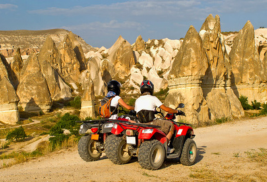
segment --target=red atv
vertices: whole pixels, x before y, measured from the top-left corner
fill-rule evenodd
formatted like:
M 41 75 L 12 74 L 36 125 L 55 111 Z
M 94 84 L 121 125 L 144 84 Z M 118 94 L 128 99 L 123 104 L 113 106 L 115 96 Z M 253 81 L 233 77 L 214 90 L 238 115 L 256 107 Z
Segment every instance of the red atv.
M 134 156 L 138 157 L 138 161 L 143 168 L 155 170 L 160 168 L 163 164 L 166 158 L 180 158 L 180 162 L 184 165 L 189 166 L 194 164 L 196 159 L 197 153 L 197 148 L 196 144 L 193 139 L 195 136 L 192 127 L 185 123 L 178 122 L 174 122 L 175 114 L 167 114 L 165 118 L 173 121 L 175 129 L 174 134 L 170 142 L 169 147 L 167 143 L 166 134 L 159 130 L 159 126 L 151 125 L 147 124 L 113 121 L 115 123 L 111 131 L 112 135 L 108 135 L 105 146 L 106 150 L 105 151 L 107 156 L 113 163 L 118 164 L 124 164 L 130 161 L 130 159 Z M 183 108 L 185 104 L 181 104 L 180 103 L 178 107 Z M 175 151 L 169 151 L 168 149 L 173 148 L 171 149 Z
M 98 120 L 77 121 L 78 123 L 82 123 L 79 130 L 79 134 L 83 136 L 79 139 L 78 148 L 78 152 L 80 156 L 83 160 L 87 162 L 99 160 L 101 156 L 105 149 L 105 144 L 107 136 L 111 134 L 111 130 L 114 125 L 115 124 L 111 122 L 114 120 L 106 119 L 102 119 Z M 131 113 L 127 115 L 123 115 L 123 116 L 132 120 L 136 120 L 137 118 Z M 120 122 L 129 121 L 126 119 L 121 119 Z M 113 121 L 117 121 L 119 120 L 115 120 Z

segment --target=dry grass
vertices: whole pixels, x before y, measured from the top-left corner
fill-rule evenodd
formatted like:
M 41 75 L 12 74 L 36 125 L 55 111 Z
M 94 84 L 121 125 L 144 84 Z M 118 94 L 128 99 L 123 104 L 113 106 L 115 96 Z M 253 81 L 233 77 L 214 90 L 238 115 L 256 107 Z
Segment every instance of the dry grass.
M 249 174 L 240 172 L 233 172 L 230 170 L 218 170 L 210 169 L 206 167 L 202 167 L 204 168 L 199 168 L 192 170 L 190 175 L 189 176 L 190 178 L 194 178 L 195 180 L 200 181 L 232 181 L 243 182 L 262 181 L 266 181 L 266 174 L 259 172 L 253 172 Z
M 58 151 L 62 149 L 66 149 L 74 147 L 77 147 L 78 141 L 78 139 L 73 135 L 71 136 L 70 136 L 68 140 L 64 141 L 61 145 L 57 145 L 54 150 L 48 141 L 44 141 L 39 143 L 36 150 L 32 152 L 23 152 L 25 151 L 17 152 L 13 152 L 8 154 L 4 154 L 0 155 L 0 160 L 1 160 L 14 159 L 9 161 L 11 162 L 6 163 L 4 162 L 2 167 L 4 168 L 9 167 L 13 165 L 29 161 L 30 160 L 35 159 L 42 156 L 46 155 L 53 152 Z
M 245 152 L 246 153 L 248 158 L 253 162 L 256 162 L 260 164 L 261 165 L 266 166 L 267 164 L 267 149 L 261 148 L 259 148 L 259 151 L 253 150 Z

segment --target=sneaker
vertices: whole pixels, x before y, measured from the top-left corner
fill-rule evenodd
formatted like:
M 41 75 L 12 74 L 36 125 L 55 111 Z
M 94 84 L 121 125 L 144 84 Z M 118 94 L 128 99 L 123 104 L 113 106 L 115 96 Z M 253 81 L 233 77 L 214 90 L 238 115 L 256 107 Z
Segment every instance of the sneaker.
M 171 154 L 172 153 L 173 153 L 175 149 L 173 148 L 168 147 L 167 149 L 167 153 Z

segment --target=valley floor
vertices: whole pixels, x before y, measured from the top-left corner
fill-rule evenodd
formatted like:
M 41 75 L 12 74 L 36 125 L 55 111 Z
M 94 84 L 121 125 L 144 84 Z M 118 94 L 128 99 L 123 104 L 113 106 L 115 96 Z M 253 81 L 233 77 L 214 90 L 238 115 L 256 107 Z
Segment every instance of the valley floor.
M 267 140 L 267 117 L 260 117 L 260 118 L 236 121 L 208 127 L 195 129 L 195 140 L 198 147 L 198 153 L 197 162 L 195 165 L 188 167 L 179 163 L 179 160 L 167 160 L 161 169 L 154 171 L 146 170 L 141 168 L 136 158 L 132 160 L 129 164 L 123 165 L 115 165 L 104 156 L 99 161 L 91 162 L 85 162 L 78 156 L 77 148 L 73 148 L 68 150 L 62 150 L 34 160 L 25 163 L 12 166 L 8 168 L 0 169 L 0 181 L 93 181 L 266 181 L 267 177 L 267 149 Z

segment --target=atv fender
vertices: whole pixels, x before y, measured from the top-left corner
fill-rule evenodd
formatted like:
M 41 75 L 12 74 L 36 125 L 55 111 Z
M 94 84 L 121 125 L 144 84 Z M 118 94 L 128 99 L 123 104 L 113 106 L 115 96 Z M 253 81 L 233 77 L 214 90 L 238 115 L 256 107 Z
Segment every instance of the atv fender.
M 176 131 L 175 137 L 184 136 L 188 135 L 188 132 L 191 136 L 191 131 L 193 131 L 192 127 L 184 125 L 179 127 L 178 128 Z
M 165 133 L 164 133 L 161 131 L 157 129 L 141 129 L 139 132 L 138 139 L 149 140 L 153 138 L 157 139 L 158 140 L 163 144 L 166 143 L 167 140 L 166 137 Z

